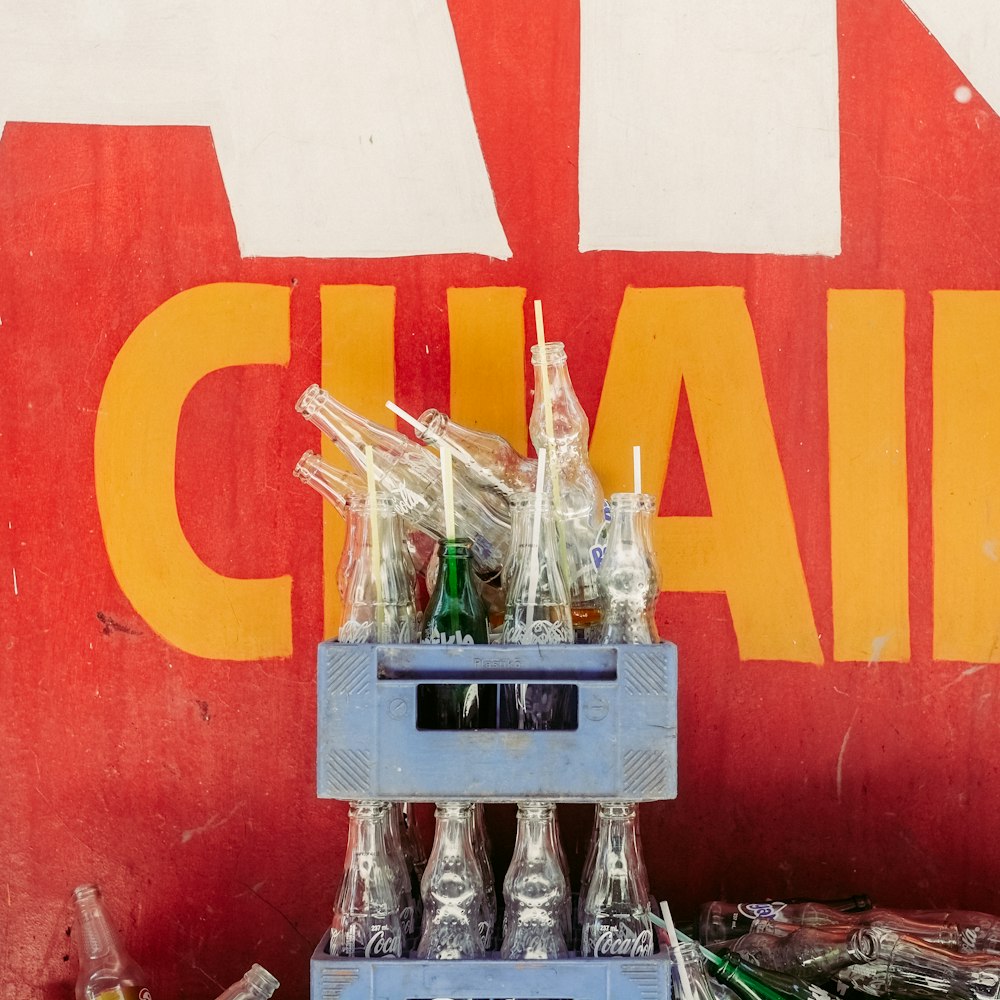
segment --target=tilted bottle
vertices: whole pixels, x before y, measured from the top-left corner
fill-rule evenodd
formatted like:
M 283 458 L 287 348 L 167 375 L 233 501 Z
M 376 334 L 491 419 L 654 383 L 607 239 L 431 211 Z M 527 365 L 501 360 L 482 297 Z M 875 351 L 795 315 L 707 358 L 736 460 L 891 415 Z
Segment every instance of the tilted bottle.
M 461 425 L 439 410 L 430 407 L 418 417 L 421 426 L 416 432 L 417 438 L 427 444 L 438 446 L 442 443 L 448 444 L 455 458 L 473 483 L 508 500 L 517 492 L 533 489 L 537 465 L 536 461 L 522 455 L 505 439 L 498 435 Z
M 274 993 L 280 985 L 277 979 L 259 964 L 254 964 L 239 981 L 235 983 L 219 996 L 216 1000 L 268 1000 Z
M 703 949 L 702 953 L 706 960 L 712 976 L 731 989 L 743 1000 L 834 1000 L 834 995 L 820 986 L 786 974 L 759 968 L 743 961 L 732 955 L 716 956 Z
M 671 995 L 675 1000 L 716 1000 L 700 949 L 696 943 L 689 941 L 683 941 L 670 949 L 672 962 L 671 967 L 672 984 Z
M 552 834 L 553 828 L 549 818 L 554 809 L 554 802 L 518 802 L 516 836 L 513 854 L 504 882 L 505 926 L 501 952 L 502 958 L 516 960 L 538 960 L 567 958 L 569 952 L 565 934 L 565 912 L 569 889 Z
M 510 560 L 505 570 L 506 607 L 501 641 L 510 644 L 572 644 L 574 637 L 568 594 L 557 551 L 556 527 L 549 498 L 521 491 L 513 496 L 511 506 L 513 531 Z M 564 684 L 506 684 L 501 687 L 501 727 L 525 730 L 544 730 L 569 727 L 573 722 L 569 717 L 572 706 L 572 687 Z
M 316 384 L 306 389 L 295 408 L 334 442 L 359 474 L 367 475 L 365 447 L 372 446 L 375 478 L 383 490 L 393 497 L 396 508 L 408 523 L 439 540 L 445 537 L 445 522 L 439 463 L 430 452 L 398 432 L 365 418 L 341 403 Z M 477 566 L 484 578 L 499 573 L 505 559 L 511 525 L 503 510 L 488 505 L 478 493 L 468 488 L 461 478 L 455 477 L 454 516 L 460 532 L 471 539 Z
M 75 1000 L 150 1000 L 151 995 L 142 970 L 126 950 L 105 908 L 100 891 L 95 885 L 80 885 L 73 891 L 78 933 L 79 971 L 75 987 Z
M 391 498 L 380 493 L 373 502 L 367 494 L 353 494 L 346 500 L 352 523 L 352 561 L 343 598 L 342 615 L 338 638 L 343 643 L 413 643 L 418 637 L 415 571 L 402 535 L 402 525 Z
M 816 902 L 786 903 L 779 901 L 761 904 L 737 904 L 715 901 L 704 905 L 701 912 L 699 936 L 703 944 L 709 945 L 728 940 L 749 932 L 790 933 L 798 926 L 824 927 L 835 926 L 870 927 L 877 930 L 890 931 L 930 943 L 958 950 L 961 946 L 962 934 L 958 924 L 914 919 L 908 912 L 876 907 L 858 912 L 843 912 L 832 906 Z
M 801 927 L 784 936 L 758 932 L 744 935 L 728 943 L 728 952 L 759 968 L 792 974 L 803 980 L 819 982 L 828 981 L 837 971 L 850 965 L 873 961 L 878 955 L 878 941 L 874 930 L 866 927 Z
M 484 889 L 479 863 L 475 855 L 471 835 L 471 802 L 450 801 L 437 803 L 435 836 L 422 884 L 422 894 L 424 911 L 422 933 L 415 955 L 421 959 L 453 959 L 482 958 L 485 954 L 481 925 L 484 921 Z
M 598 808 L 598 833 L 593 872 L 582 908 L 580 953 L 582 957 L 634 957 L 651 954 L 654 949 L 654 938 L 650 916 L 650 895 L 638 837 L 635 805 L 631 803 L 599 803 Z
M 807 904 L 826 908 L 826 910 L 849 914 L 872 909 L 873 904 L 867 895 L 852 895 L 836 899 L 793 898 L 733 903 L 722 901 L 712 901 L 702 905 L 699 914 L 699 937 L 702 943 L 708 945 L 736 938 L 750 931 L 755 925 L 753 921 L 773 919 L 778 923 L 798 924 L 806 918 L 786 919 L 780 916 L 788 906 L 801 907 Z M 792 915 L 805 913 L 801 908 L 789 911 Z
M 367 493 L 367 484 L 359 476 L 333 465 L 311 450 L 307 450 L 300 458 L 293 471 L 294 476 L 310 486 L 332 505 L 346 521 L 346 535 L 338 568 L 338 586 L 342 597 L 355 553 L 353 527 L 355 520 L 348 506 L 348 498 L 352 495 L 363 495 Z M 424 532 L 412 526 L 407 526 L 405 538 L 413 566 L 418 573 L 424 573 L 430 556 L 436 543 Z
M 559 552 L 568 586 L 576 642 L 596 642 L 600 611 L 597 589 L 597 568 L 592 550 L 603 523 L 603 490 L 590 462 L 588 451 L 589 421 L 575 393 L 569 374 L 565 349 L 562 343 L 552 342 L 531 347 L 531 358 L 535 373 L 534 401 L 529 423 L 530 436 L 536 452 L 545 449 L 547 457 L 546 488 L 553 497 L 553 506 L 559 533 Z M 544 384 L 547 380 L 552 416 L 552 432 L 547 427 Z
M 378 958 L 400 957 L 403 953 L 404 939 L 394 867 L 385 845 L 385 828 L 389 804 L 383 801 L 359 801 L 350 804 L 348 836 L 344 876 L 334 908 L 329 949 L 331 956 Z
M 598 572 L 597 581 L 602 613 L 600 641 L 605 644 L 647 644 L 659 641 L 652 610 L 658 596 L 653 555 L 648 548 L 648 532 L 642 527 L 642 520 L 647 514 L 647 506 L 642 493 L 614 493 L 611 498 L 611 518 L 607 546 Z

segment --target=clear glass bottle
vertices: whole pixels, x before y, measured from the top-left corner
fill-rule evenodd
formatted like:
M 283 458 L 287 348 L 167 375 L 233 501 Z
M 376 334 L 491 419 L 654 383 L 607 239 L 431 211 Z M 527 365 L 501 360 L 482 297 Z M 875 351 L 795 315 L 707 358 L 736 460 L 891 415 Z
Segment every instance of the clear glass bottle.
M 240 980 L 231 986 L 216 999 L 218 1000 L 268 1000 L 280 986 L 278 980 L 259 964 L 254 964 Z
M 75 988 L 75 1000 L 150 1000 L 151 994 L 147 987 L 144 973 L 127 951 L 105 908 L 100 891 L 96 885 L 81 885 L 76 888 L 73 894 L 78 932 L 79 970 Z
M 676 1000 L 716 1000 L 699 946 L 693 942 L 682 942 L 671 949 L 672 966 L 671 970 L 672 980 L 671 996 Z
M 424 914 L 422 931 L 416 954 L 419 959 L 454 959 L 481 958 L 486 956 L 481 927 L 484 922 L 485 898 L 481 870 L 473 848 L 471 826 L 472 803 L 465 801 L 438 802 L 435 813 L 436 819 L 435 836 L 422 884 Z
M 656 607 L 662 585 L 662 575 L 660 571 L 655 544 L 653 540 L 652 523 L 656 513 L 656 501 L 652 494 L 642 493 L 638 520 L 644 547 L 647 555 L 649 575 L 649 601 L 647 606 L 650 634 L 654 642 L 659 642 L 659 633 L 656 621 Z
M 420 415 L 419 420 L 422 427 L 415 432 L 419 440 L 435 446 L 445 443 L 449 445 L 456 459 L 477 486 L 490 491 L 509 501 L 516 492 L 533 489 L 538 462 L 520 454 L 507 440 L 498 435 L 470 428 L 457 423 L 440 410 L 429 408 Z
M 651 643 L 659 640 L 651 610 L 656 596 L 653 591 L 654 583 L 650 568 L 653 557 L 647 546 L 647 535 L 642 527 L 644 501 L 641 494 L 616 493 L 611 496 L 611 519 L 607 547 L 597 577 L 602 610 L 600 641 L 605 644 Z
M 650 894 L 639 842 L 635 806 L 631 803 L 599 803 L 598 808 L 598 833 L 593 874 L 583 903 L 580 953 L 582 957 L 635 957 L 652 954 L 654 948 L 654 937 L 650 915 Z
M 569 953 L 565 933 L 565 914 L 569 888 L 559 859 L 558 848 L 552 838 L 553 825 L 550 818 L 555 808 L 553 803 L 532 801 L 518 803 L 516 837 L 513 855 L 504 881 L 505 929 L 501 952 L 503 959 L 522 960 L 565 959 Z
M 478 801 L 473 804 L 471 815 L 471 836 L 474 852 L 479 866 L 484 888 L 483 918 L 480 924 L 480 933 L 483 938 L 484 948 L 489 951 L 495 948 L 497 933 L 497 898 L 495 877 L 491 859 L 492 848 L 485 819 L 485 811 L 483 803 Z
M 600 611 L 597 589 L 597 568 L 592 552 L 603 522 L 603 490 L 591 465 L 588 452 L 589 421 L 575 393 L 569 374 L 566 353 L 562 343 L 552 342 L 531 347 L 531 358 L 535 373 L 534 401 L 529 423 L 530 437 L 537 452 L 544 448 L 547 456 L 546 482 L 548 491 L 552 494 L 559 535 L 559 555 L 564 564 L 564 575 L 568 582 L 572 617 L 577 642 L 596 642 Z M 547 378 L 552 410 L 552 434 L 548 432 L 544 400 L 543 378 Z M 553 471 L 558 482 L 558 497 L 553 492 Z
M 778 936 L 764 932 L 756 932 L 741 936 L 727 945 L 730 953 L 757 967 L 792 974 L 803 980 L 819 982 L 827 981 L 839 970 L 853 964 L 869 962 L 877 958 L 878 942 L 874 931 L 865 927 L 830 927 L 799 927 L 789 935 Z
M 403 937 L 403 955 L 409 954 L 419 938 L 419 927 L 420 911 L 418 907 L 419 893 L 419 885 L 415 886 L 411 876 L 411 871 L 405 855 L 400 824 L 401 804 L 397 802 L 389 802 L 383 827 L 385 838 L 385 849 L 390 861 L 395 889 L 398 901 L 397 908 L 399 913 Z
M 365 418 L 341 403 L 316 384 L 306 389 L 295 408 L 335 443 L 359 474 L 367 476 L 365 446 L 373 448 L 375 477 L 382 490 L 393 497 L 397 510 L 408 523 L 439 540 L 445 537 L 444 510 L 439 463 L 430 452 L 398 432 Z M 506 557 L 511 525 L 503 510 L 489 505 L 460 478 L 456 478 L 454 499 L 456 523 L 460 533 L 471 539 L 477 567 L 484 578 L 498 574 Z
M 329 949 L 331 956 L 377 958 L 400 957 L 403 953 L 404 939 L 393 865 L 385 846 L 388 803 L 383 801 L 359 801 L 350 804 L 348 837 L 344 876 L 334 908 Z
M 411 643 L 417 641 L 416 579 L 412 561 L 403 540 L 402 523 L 389 496 L 378 494 L 373 507 L 367 494 L 353 494 L 346 499 L 351 527 L 351 564 L 343 600 L 342 615 L 338 638 L 343 643 Z M 374 550 L 376 527 L 378 543 L 378 576 L 380 587 L 376 585 L 376 562 Z M 373 516 L 378 524 L 371 524 Z

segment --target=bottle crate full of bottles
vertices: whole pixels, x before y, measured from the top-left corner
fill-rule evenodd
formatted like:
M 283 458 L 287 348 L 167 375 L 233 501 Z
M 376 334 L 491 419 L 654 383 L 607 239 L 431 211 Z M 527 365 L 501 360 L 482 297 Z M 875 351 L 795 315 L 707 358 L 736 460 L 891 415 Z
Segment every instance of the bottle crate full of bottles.
M 651 801 L 676 797 L 677 729 L 677 652 L 674 644 L 603 646 L 567 645 L 355 645 L 329 641 L 318 646 L 318 736 L 317 777 L 319 797 L 344 800 L 379 799 L 429 801 L 460 798 L 491 802 L 545 798 L 556 802 Z M 477 703 L 474 728 L 454 728 L 439 707 L 454 698 L 468 699 L 471 692 Z M 525 700 L 537 708 L 525 715 Z
M 311 964 L 311 1000 L 431 1000 L 435 998 L 513 998 L 525 1000 L 670 1000 L 670 962 L 666 952 L 634 959 L 599 958 L 534 961 L 513 961 L 489 957 L 481 960 L 439 961 L 412 959 L 360 959 L 332 958 L 328 951 L 329 934 L 313 953 Z

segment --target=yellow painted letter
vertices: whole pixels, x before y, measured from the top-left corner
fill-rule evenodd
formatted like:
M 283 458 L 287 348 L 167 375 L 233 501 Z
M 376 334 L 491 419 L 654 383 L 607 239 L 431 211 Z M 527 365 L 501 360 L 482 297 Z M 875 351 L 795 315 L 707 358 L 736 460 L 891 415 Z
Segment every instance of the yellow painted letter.
M 1000 663 L 1000 393 L 997 388 L 997 374 L 1000 370 L 1000 291 L 939 291 L 934 294 L 932 503 L 933 507 L 934 657 L 939 660 Z
M 666 590 L 726 592 L 742 659 L 821 662 L 822 657 L 801 564 L 791 511 L 768 412 L 753 329 L 741 288 L 627 288 L 618 320 L 591 447 L 595 468 L 607 490 L 631 488 L 632 444 L 642 445 L 644 478 L 654 494 L 662 491 L 681 384 L 686 386 L 713 516 L 657 518 L 655 537 Z
M 291 655 L 291 577 L 240 579 L 222 576 L 204 564 L 188 543 L 179 521 L 175 495 L 176 436 L 182 405 L 195 383 L 212 371 L 234 365 L 287 364 L 289 357 L 289 288 L 265 285 L 220 283 L 193 288 L 174 296 L 142 321 L 119 351 L 105 384 L 95 431 L 95 475 L 97 500 L 109 559 L 120 586 L 137 611 L 158 634 L 184 651 L 212 659 L 246 660 Z
M 847 290 L 828 293 L 828 374 L 832 583 L 835 659 L 849 661 L 905 661 L 909 659 L 908 509 L 904 383 L 905 369 L 904 332 L 905 298 L 901 291 Z
M 343 404 L 375 421 L 391 426 L 395 419 L 385 407 L 386 400 L 394 399 L 394 338 L 395 290 L 394 286 L 349 285 L 321 286 L 322 344 L 322 385 Z M 344 520 L 330 504 L 323 502 L 324 596 L 324 633 L 327 637 L 336 636 L 340 623 L 340 600 L 336 585 L 336 572 L 345 536 Z M 350 467 L 336 446 L 324 438 L 321 453 L 331 463 Z

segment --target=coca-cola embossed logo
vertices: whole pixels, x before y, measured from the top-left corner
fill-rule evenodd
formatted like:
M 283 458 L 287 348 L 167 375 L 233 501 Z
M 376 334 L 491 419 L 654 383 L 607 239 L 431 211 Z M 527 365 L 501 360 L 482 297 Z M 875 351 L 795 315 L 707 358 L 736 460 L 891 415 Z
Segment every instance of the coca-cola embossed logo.
M 602 931 L 593 942 L 592 953 L 595 957 L 624 957 L 631 958 L 649 955 L 653 953 L 653 938 L 651 929 L 645 929 L 638 933 L 626 928 L 609 928 Z M 586 946 L 581 950 L 587 952 Z
M 365 946 L 364 952 L 365 958 L 371 958 L 389 956 L 401 957 L 401 944 L 399 936 L 393 933 L 391 928 L 384 926 L 375 926 Z

